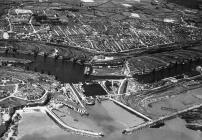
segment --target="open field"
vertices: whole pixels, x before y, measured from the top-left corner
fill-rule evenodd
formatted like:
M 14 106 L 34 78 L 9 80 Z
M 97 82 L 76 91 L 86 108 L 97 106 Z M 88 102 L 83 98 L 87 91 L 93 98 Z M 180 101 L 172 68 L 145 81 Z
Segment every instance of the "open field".
M 131 95 L 124 95 L 119 98 L 120 101 L 132 108 L 140 112 L 150 118 L 155 119 L 165 116 L 170 115 L 181 110 L 183 110 L 192 106 L 201 104 L 202 103 L 201 94 L 201 78 L 198 78 L 194 80 L 196 81 L 188 81 L 180 82 L 176 84 L 173 84 L 176 86 L 170 86 L 168 85 L 163 88 L 157 88 L 156 90 L 150 91 L 140 91 L 136 93 L 132 93 Z

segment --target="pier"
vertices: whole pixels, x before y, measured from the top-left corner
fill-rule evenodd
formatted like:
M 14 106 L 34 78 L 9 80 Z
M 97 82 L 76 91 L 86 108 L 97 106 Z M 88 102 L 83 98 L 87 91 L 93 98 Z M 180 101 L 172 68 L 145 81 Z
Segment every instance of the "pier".
M 73 92 L 73 93 L 75 97 L 83 108 L 85 108 L 85 107 L 80 96 L 78 92 L 75 88 L 71 82 L 69 85 L 69 86 Z M 67 86 L 67 85 L 66 84 L 66 86 Z
M 52 112 L 50 108 L 41 106 L 35 106 L 37 107 L 33 107 L 23 108 L 23 110 L 16 110 L 16 113 L 20 113 L 21 114 L 23 112 L 34 112 L 34 110 L 39 110 L 43 113 L 45 113 L 56 123 L 63 129 L 70 130 L 76 133 L 83 135 L 91 136 L 96 137 L 101 137 L 105 136 L 103 134 L 99 132 L 95 132 L 88 130 L 84 130 L 77 128 L 72 127 L 66 124 L 57 116 Z
M 131 108 L 116 100 L 111 98 L 108 99 L 110 100 L 124 108 L 134 113 L 135 114 L 136 114 L 144 119 L 148 121 L 152 121 L 152 119 L 137 111 Z
M 195 105 L 180 111 L 178 111 L 172 114 L 167 116 L 161 117 L 160 118 L 155 120 L 151 120 L 147 122 L 142 124 L 143 125 L 133 126 L 135 127 L 126 128 L 125 131 L 124 129 L 122 133 L 125 134 L 130 134 L 130 133 L 139 131 L 145 128 L 153 126 L 158 123 L 160 122 L 164 122 L 164 121 L 172 119 L 178 116 L 179 115 L 191 110 L 196 109 L 202 107 L 202 102 L 201 104 Z

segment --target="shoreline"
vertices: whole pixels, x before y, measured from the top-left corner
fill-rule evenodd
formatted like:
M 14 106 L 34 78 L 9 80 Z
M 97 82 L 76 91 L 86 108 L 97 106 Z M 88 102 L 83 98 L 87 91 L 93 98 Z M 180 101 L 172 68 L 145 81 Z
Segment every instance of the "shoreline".
M 40 112 L 47 115 L 47 117 L 51 119 L 54 123 L 65 131 L 70 131 L 70 133 L 76 134 L 84 136 L 95 137 L 99 138 L 104 136 L 103 134 L 99 132 L 95 132 L 88 130 L 84 130 L 76 128 L 69 126 L 65 123 L 51 111 L 48 107 L 44 106 L 37 106 L 33 107 L 25 107 L 22 109 L 16 109 L 10 120 L 10 123 L 8 123 L 7 130 L 3 133 L 2 137 L 6 137 L 6 139 L 13 137 L 13 135 L 17 129 L 9 132 L 9 128 L 10 129 L 16 125 L 18 126 L 20 119 L 16 121 L 14 120 L 18 113 L 22 118 L 22 114 L 25 113 L 31 113 Z M 7 133 L 7 136 L 4 135 Z M 18 137 L 16 136 L 14 136 L 14 137 Z
M 186 109 L 179 111 L 168 116 L 162 117 L 158 119 L 149 121 L 145 123 L 144 123 L 141 125 L 128 128 L 125 129 L 121 132 L 124 134 L 130 134 L 137 131 L 141 131 L 141 130 L 154 125 L 165 121 L 170 120 L 181 114 L 188 112 L 188 111 L 202 107 L 202 102 L 201 104 L 195 105 Z
M 69 126 L 65 123 L 56 115 L 47 107 L 45 106 L 38 106 L 36 107 L 30 107 L 24 108 L 21 110 L 16 110 L 16 113 L 34 113 L 37 109 L 37 112 L 40 112 L 45 114 L 53 121 L 61 128 L 65 131 L 69 131 L 68 130 L 72 131 L 72 133 L 76 133 L 77 134 L 86 136 L 99 137 L 103 137 L 103 134 L 98 132 L 93 132 L 89 130 L 83 130 Z

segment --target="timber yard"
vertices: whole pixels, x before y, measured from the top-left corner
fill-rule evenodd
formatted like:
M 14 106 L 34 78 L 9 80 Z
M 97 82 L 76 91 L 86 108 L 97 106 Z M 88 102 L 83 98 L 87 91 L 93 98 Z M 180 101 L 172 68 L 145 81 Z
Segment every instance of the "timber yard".
M 202 91 L 202 2 L 198 0 L 191 2 L 183 3 L 179 0 L 175 3 L 171 0 L 58 0 L 1 0 L 0 5 L 0 80 L 0 136 L 2 140 L 27 140 L 31 139 L 44 140 L 49 139 L 53 135 L 62 135 L 66 139 L 114 139 L 135 139 L 138 134 L 148 129 L 152 132 L 168 129 L 168 123 L 176 119 L 184 122 L 183 129 L 190 133 L 190 137 L 197 133 L 197 140 L 202 139 Z M 148 140 L 143 138 L 137 137 L 141 140 Z M 39 133 L 42 137 L 36 137 Z M 38 126 L 38 130 L 33 129 Z

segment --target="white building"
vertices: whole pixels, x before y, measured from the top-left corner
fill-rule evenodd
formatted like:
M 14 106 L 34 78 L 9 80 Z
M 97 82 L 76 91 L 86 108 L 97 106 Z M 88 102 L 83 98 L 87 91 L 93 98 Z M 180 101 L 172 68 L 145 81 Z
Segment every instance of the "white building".
M 15 9 L 15 11 L 17 15 L 22 14 L 32 14 L 34 13 L 30 10 L 24 9 Z

